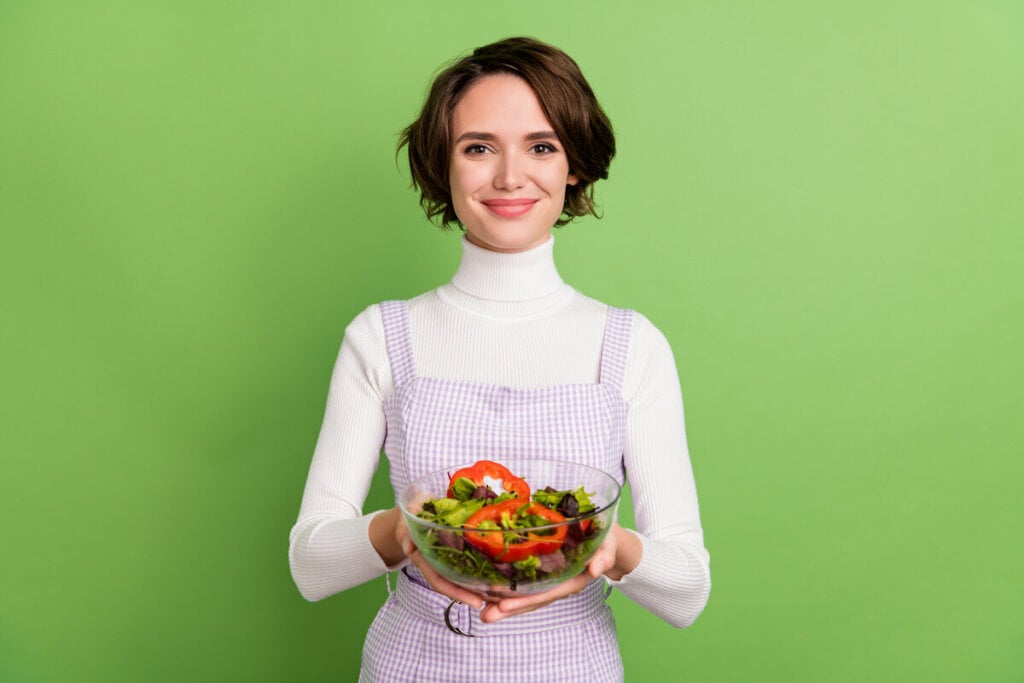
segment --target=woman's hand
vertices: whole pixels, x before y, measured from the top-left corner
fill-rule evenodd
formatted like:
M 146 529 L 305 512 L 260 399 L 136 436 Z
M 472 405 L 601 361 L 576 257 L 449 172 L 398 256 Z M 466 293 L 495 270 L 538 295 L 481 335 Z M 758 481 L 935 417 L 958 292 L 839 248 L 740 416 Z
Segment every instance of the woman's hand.
M 602 543 L 592 557 L 585 571 L 573 578 L 545 592 L 521 597 L 504 598 L 497 602 L 487 604 L 479 615 L 482 622 L 495 622 L 507 617 L 532 611 L 573 594 L 581 592 L 591 580 L 607 575 L 614 580 L 619 580 L 639 563 L 643 548 L 638 539 L 615 522 Z
M 413 540 L 401 515 L 399 514 L 394 531 L 394 537 L 404 553 L 420 571 L 426 579 L 432 589 L 441 594 L 480 610 L 484 605 L 484 599 L 478 594 L 456 585 L 444 578 L 433 569 L 419 551 Z
M 480 619 L 485 622 L 495 622 L 507 617 L 532 611 L 583 590 L 590 581 L 606 575 L 613 580 L 619 580 L 639 563 L 642 553 L 642 545 L 636 536 L 615 522 L 583 573 L 547 591 L 532 595 L 499 599 L 479 594 L 458 586 L 444 578 L 433 569 L 419 551 L 411 537 L 400 511 L 397 507 L 377 515 L 370 523 L 371 541 L 386 564 L 392 567 L 406 557 L 420 570 L 432 589 L 441 594 L 480 610 Z

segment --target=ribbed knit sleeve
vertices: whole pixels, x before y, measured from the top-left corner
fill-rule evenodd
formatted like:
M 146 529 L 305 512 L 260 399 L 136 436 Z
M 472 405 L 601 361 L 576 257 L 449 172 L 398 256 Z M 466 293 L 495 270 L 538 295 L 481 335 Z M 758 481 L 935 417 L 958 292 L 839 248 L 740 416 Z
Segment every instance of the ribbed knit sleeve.
M 710 590 L 709 556 L 704 546 L 697 496 L 685 433 L 682 397 L 673 355 L 666 339 L 649 321 L 637 314 L 632 337 L 623 394 L 629 404 L 625 461 L 634 508 L 636 530 L 643 546 L 642 560 L 635 569 L 613 585 L 633 600 L 677 627 L 690 626 L 705 607 Z
M 319 600 L 382 575 L 387 569 L 369 540 L 368 527 L 372 515 L 362 515 L 362 506 L 378 464 L 385 431 L 383 401 L 390 391 L 391 380 L 379 307 L 372 306 L 359 315 L 348 327 L 332 375 L 324 419 L 309 472 L 298 519 L 290 533 L 289 558 L 292 576 L 302 595 L 309 600 Z

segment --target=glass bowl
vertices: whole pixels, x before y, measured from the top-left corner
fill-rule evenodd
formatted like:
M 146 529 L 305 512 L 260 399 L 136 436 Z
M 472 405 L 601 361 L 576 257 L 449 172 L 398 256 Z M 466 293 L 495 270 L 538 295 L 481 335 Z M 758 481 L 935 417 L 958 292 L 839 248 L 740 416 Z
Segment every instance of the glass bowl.
M 557 491 L 575 491 L 582 487 L 594 506 L 593 510 L 558 523 L 517 528 L 511 532 L 476 526 L 450 526 L 418 517 L 429 501 L 446 498 L 452 473 L 475 464 L 456 466 L 425 475 L 411 482 L 402 493 L 398 501 L 411 536 L 426 561 L 440 574 L 453 583 L 481 594 L 502 597 L 543 592 L 581 573 L 603 540 L 616 516 L 621 490 L 617 481 L 607 473 L 585 465 L 545 459 L 506 460 L 503 464 L 514 474 L 527 482 L 532 493 L 548 488 Z M 497 481 L 487 480 L 497 494 L 504 492 Z M 571 501 L 563 501 L 561 511 L 571 513 Z M 522 512 L 527 500 L 510 504 Z M 506 561 L 514 547 L 515 561 Z

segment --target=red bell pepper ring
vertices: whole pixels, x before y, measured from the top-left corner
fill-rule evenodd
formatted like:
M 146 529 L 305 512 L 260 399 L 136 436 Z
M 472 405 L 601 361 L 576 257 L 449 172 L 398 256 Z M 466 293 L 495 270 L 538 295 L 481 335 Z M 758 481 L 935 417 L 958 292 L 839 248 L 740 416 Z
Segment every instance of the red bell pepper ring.
M 567 520 L 562 514 L 536 502 L 511 499 L 504 502 L 485 506 L 471 516 L 466 522 L 465 539 L 479 551 L 493 560 L 501 562 L 516 562 L 531 556 L 553 553 L 562 546 L 568 531 L 568 525 L 559 526 L 549 530 L 544 534 L 504 528 L 502 524 L 503 515 L 507 515 L 512 523 L 519 515 L 537 515 L 552 524 L 559 524 Z M 492 522 L 503 528 L 492 530 L 475 529 L 484 521 Z M 517 534 L 515 538 L 507 541 L 507 535 Z
M 501 480 L 504 489 L 515 494 L 519 499 L 530 500 L 530 488 L 527 482 L 511 473 L 507 468 L 500 464 L 489 460 L 480 460 L 473 465 L 456 471 L 450 478 L 450 482 L 447 493 L 447 497 L 454 497 L 453 488 L 454 483 L 460 478 L 466 478 L 481 486 L 485 486 L 485 476 L 494 480 Z

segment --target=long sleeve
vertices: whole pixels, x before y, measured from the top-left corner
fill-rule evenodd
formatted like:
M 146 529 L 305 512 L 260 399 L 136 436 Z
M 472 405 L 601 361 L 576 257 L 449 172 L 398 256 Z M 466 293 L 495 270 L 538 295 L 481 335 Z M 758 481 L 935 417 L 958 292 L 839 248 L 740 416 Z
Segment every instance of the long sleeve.
M 309 600 L 319 600 L 382 575 L 387 568 L 369 541 L 368 526 L 373 514 L 363 515 L 362 506 L 378 464 L 385 433 L 384 400 L 391 389 L 391 377 L 383 336 L 383 327 L 378 306 L 371 306 L 353 320 L 346 331 L 332 375 L 325 414 L 306 484 L 298 519 L 290 533 L 289 558 L 292 576 L 302 595 Z
M 625 461 L 633 501 L 637 535 L 643 544 L 643 556 L 638 566 L 620 581 L 611 583 L 636 602 L 676 627 L 690 626 L 704 608 L 710 591 L 709 555 L 704 545 L 696 491 L 686 439 L 682 398 L 674 359 L 667 340 L 649 321 L 638 315 L 634 327 L 624 391 L 629 407 Z

